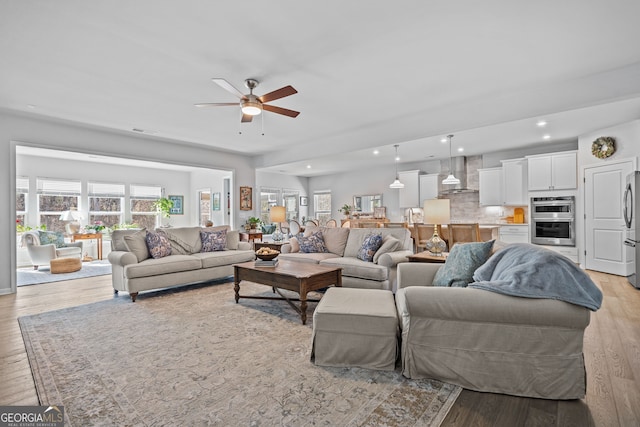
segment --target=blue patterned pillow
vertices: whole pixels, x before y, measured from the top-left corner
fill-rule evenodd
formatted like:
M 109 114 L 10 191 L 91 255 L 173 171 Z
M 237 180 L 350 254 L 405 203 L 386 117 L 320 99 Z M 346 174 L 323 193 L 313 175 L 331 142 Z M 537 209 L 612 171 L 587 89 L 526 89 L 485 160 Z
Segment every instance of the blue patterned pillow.
M 486 242 L 472 243 L 460 243 L 453 246 L 443 266 L 437 272 L 433 281 L 433 286 L 458 287 L 467 287 L 468 284 L 473 282 L 473 275 L 475 271 L 488 260 L 491 255 L 494 240 Z
M 329 252 L 325 244 L 323 236 L 321 230 L 313 233 L 307 237 L 301 236 L 297 237 L 301 253 L 325 253 Z
M 62 248 L 67 246 L 64 241 L 64 237 L 61 232 L 43 231 L 38 231 L 40 243 L 41 245 L 54 244 L 58 248 Z
M 221 251 L 225 250 L 226 246 L 226 240 L 227 230 L 225 229 L 214 231 L 200 231 L 200 235 L 202 243 L 202 247 L 201 252 L 206 252 Z
M 147 232 L 145 239 L 149 252 L 152 258 L 156 259 L 164 257 L 171 255 L 171 245 L 169 240 L 164 233 L 160 232 Z
M 375 254 L 382 245 L 383 238 L 381 234 L 369 234 L 364 240 L 362 245 L 357 254 L 357 258 L 364 261 L 368 262 L 372 262 Z

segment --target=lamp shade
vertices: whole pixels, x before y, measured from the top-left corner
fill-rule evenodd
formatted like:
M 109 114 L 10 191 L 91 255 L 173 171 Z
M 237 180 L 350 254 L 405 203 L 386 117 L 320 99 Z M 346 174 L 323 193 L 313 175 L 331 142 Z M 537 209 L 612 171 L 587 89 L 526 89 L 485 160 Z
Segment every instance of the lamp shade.
M 425 200 L 424 205 L 424 223 L 429 224 L 433 224 L 437 225 L 448 224 L 450 221 L 450 199 L 431 199 L 429 200 Z
M 270 218 L 271 222 L 276 223 L 285 222 L 286 220 L 286 210 L 284 206 L 273 206 L 270 210 Z

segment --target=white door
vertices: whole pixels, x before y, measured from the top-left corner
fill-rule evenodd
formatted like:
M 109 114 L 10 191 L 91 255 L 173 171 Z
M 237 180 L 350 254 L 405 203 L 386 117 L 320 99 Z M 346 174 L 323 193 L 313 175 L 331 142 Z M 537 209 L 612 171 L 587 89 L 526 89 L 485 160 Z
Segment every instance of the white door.
M 586 251 L 585 266 L 589 269 L 617 275 L 625 276 L 628 253 L 624 248 L 625 226 L 623 211 L 623 198 L 626 182 L 626 176 L 634 170 L 634 165 L 632 160 L 585 168 L 585 247 Z

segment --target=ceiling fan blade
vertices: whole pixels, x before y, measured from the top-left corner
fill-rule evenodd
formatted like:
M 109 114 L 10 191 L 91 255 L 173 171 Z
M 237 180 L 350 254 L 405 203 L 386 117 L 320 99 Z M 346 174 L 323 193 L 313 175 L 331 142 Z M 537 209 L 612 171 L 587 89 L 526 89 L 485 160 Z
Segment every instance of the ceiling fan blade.
M 263 110 L 264 110 L 291 117 L 293 118 L 297 117 L 300 113 L 300 112 L 283 108 L 269 105 L 265 104 L 263 104 Z
M 252 115 L 244 114 L 243 113 L 241 120 L 242 123 L 251 122 L 253 117 Z
M 237 106 L 240 104 L 237 102 L 233 102 L 235 103 L 198 103 L 193 105 L 196 107 L 207 107 L 226 106 Z
M 284 87 L 258 97 L 259 100 L 264 103 L 279 99 L 288 96 L 298 93 L 296 89 L 289 85 L 289 86 Z
M 212 81 L 217 84 L 224 89 L 235 95 L 241 99 L 244 99 L 245 97 L 246 96 L 230 83 L 224 79 L 220 78 L 212 78 Z

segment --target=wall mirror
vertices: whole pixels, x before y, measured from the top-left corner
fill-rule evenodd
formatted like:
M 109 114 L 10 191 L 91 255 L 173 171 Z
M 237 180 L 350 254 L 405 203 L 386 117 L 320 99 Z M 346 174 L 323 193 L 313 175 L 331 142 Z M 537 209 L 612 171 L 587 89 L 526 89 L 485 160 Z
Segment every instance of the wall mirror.
M 353 197 L 353 203 L 355 211 L 363 214 L 373 214 L 376 208 L 382 207 L 382 194 L 376 194 L 372 195 L 357 195 Z

